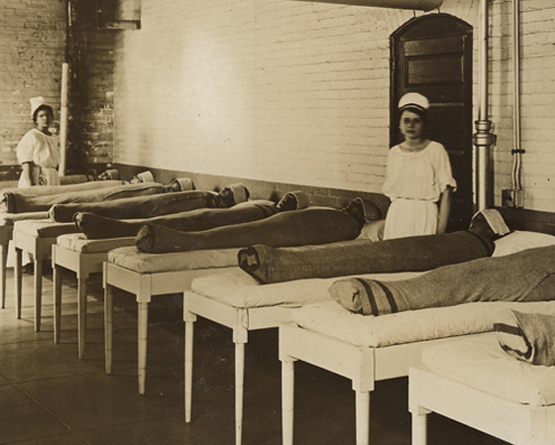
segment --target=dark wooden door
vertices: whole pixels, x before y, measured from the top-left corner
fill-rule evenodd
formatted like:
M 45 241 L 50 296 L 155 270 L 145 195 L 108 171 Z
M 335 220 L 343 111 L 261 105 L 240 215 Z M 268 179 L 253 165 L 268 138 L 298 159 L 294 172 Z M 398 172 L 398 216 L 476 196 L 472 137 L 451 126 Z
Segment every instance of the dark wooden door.
M 391 74 L 392 78 L 390 142 L 392 146 L 400 142 L 402 138 L 398 126 L 397 103 L 402 95 L 410 91 L 415 91 L 425 95 L 430 101 L 429 119 L 429 137 L 443 144 L 449 155 L 454 176 L 457 181 L 457 190 L 454 196 L 450 217 L 449 230 L 467 229 L 474 209 L 473 201 L 472 144 L 472 27 L 461 20 L 447 14 L 430 14 L 410 20 L 391 36 Z

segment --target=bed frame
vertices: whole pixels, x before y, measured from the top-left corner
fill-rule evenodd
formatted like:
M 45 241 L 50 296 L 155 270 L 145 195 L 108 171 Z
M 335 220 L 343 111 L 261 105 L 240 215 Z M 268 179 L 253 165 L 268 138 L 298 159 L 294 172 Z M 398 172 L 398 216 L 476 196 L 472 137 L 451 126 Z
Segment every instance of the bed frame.
M 76 274 L 77 283 L 78 345 L 78 355 L 79 359 L 84 359 L 85 349 L 87 303 L 87 293 L 88 279 L 91 274 L 103 272 L 103 264 L 107 259 L 109 251 L 87 253 L 73 250 L 58 244 L 53 244 L 51 253 L 53 274 L 54 298 L 54 343 L 59 343 L 60 339 L 61 331 L 62 293 L 62 269 L 70 270 Z M 130 245 L 134 242 L 134 237 L 128 237 L 124 242 L 122 238 L 114 238 L 114 248 L 121 247 L 126 243 Z
M 357 396 L 357 444 L 367 444 L 369 425 L 369 391 L 373 390 L 375 381 L 407 376 L 409 360 L 419 356 L 422 348 L 433 343 L 451 341 L 453 338 L 378 348 L 359 348 L 329 337 L 292 326 L 282 324 L 287 322 L 291 310 L 279 306 L 250 308 L 234 307 L 188 290 L 184 294 L 184 318 L 186 326 L 185 339 L 185 422 L 191 422 L 192 398 L 193 331 L 197 315 L 201 316 L 232 329 L 236 352 L 235 361 L 235 444 L 240 445 L 242 438 L 243 399 L 244 385 L 244 362 L 245 346 L 248 341 L 248 331 L 280 327 L 280 358 L 283 363 L 283 444 L 293 444 L 293 405 L 294 361 L 303 360 L 352 379 Z M 510 227 L 515 230 L 531 230 L 555 234 L 555 215 L 541 212 L 502 208 L 501 210 Z M 326 353 L 319 355 L 315 352 L 325 344 Z
M 376 348 L 368 347 L 361 347 L 291 324 L 282 324 L 279 328 L 279 354 L 282 365 L 282 423 L 283 445 L 293 445 L 294 405 L 294 362 L 299 360 L 351 379 L 356 396 L 356 445 L 369 445 L 370 403 L 370 394 L 376 381 L 408 376 L 409 364 L 419 359 L 422 349 L 433 344 L 455 341 L 456 337 Z M 511 230 L 527 230 L 555 234 L 555 214 L 551 213 L 509 208 L 499 208 Z M 417 445 L 426 445 L 421 440 Z
M 427 445 L 427 415 L 434 412 L 516 445 L 549 445 L 555 443 L 555 405 L 543 406 L 531 406 L 506 399 L 484 391 L 473 388 L 468 385 L 449 379 L 418 366 L 409 368 L 409 408 L 412 414 L 412 445 Z
M 6 292 L 7 262 L 9 243 L 13 237 L 13 224 L 7 224 L 0 225 L 0 281 L 1 303 L 1 308 L 4 309 L 6 301 Z
M 103 267 L 104 306 L 105 328 L 105 373 L 112 374 L 113 338 L 113 315 L 114 311 L 113 300 L 113 289 L 118 288 L 135 295 L 138 306 L 138 378 L 139 394 L 144 395 L 146 390 L 147 339 L 148 335 L 148 307 L 153 296 L 182 293 L 189 289 L 194 278 L 215 273 L 216 269 L 183 270 L 167 272 L 142 273 L 121 267 L 112 263 L 105 261 Z
M 419 358 L 423 348 L 436 344 L 450 342 L 459 337 L 449 337 L 440 339 L 381 347 L 361 347 L 315 332 L 290 324 L 282 324 L 279 328 L 279 357 L 282 363 L 282 429 L 283 445 L 293 445 L 294 405 L 294 364 L 297 359 L 347 378 L 351 380 L 356 402 L 356 445 L 369 445 L 370 417 L 370 392 L 374 390 L 375 382 L 407 376 L 410 364 Z
M 215 300 L 191 291 L 185 291 L 184 296 L 184 319 L 186 327 L 185 334 L 185 423 L 191 422 L 192 399 L 193 337 L 194 323 L 198 315 L 232 329 L 232 335 L 235 347 L 235 445 L 241 445 L 242 440 L 243 407 L 244 385 L 245 353 L 245 346 L 248 341 L 248 331 L 275 328 L 288 320 L 291 309 L 281 306 L 273 306 L 246 308 L 242 307 L 235 307 Z
M 39 333 L 41 326 L 42 296 L 43 260 L 48 260 L 51 256 L 52 246 L 56 244 L 57 236 L 50 237 L 46 236 L 34 236 L 24 231 L 18 230 L 17 222 L 14 227 L 13 237 L 13 241 L 16 253 L 14 272 L 15 291 L 17 303 L 16 304 L 16 310 L 17 318 L 21 318 L 22 296 L 22 252 L 25 251 L 29 253 L 33 256 L 34 264 L 34 321 L 35 331 Z M 75 227 L 66 223 L 54 223 L 48 220 L 44 220 L 45 223 L 58 224 L 62 227 L 66 227 L 66 233 L 73 233 L 79 230 Z

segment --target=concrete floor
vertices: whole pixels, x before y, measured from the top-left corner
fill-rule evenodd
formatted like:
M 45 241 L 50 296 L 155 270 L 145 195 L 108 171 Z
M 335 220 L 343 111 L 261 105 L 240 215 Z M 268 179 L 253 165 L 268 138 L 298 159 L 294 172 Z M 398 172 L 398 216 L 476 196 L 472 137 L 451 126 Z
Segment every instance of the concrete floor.
M 74 276 L 68 272 L 63 289 L 64 297 L 61 344 L 53 344 L 52 293 L 51 275 L 47 274 L 44 282 L 43 329 L 35 334 L 33 326 L 32 275 L 24 275 L 23 318 L 15 319 L 12 274 L 9 270 L 7 307 L 0 310 L 0 444 L 49 445 L 160 445 L 165 444 L 212 445 L 234 444 L 234 351 L 230 330 L 200 318 L 196 324 L 194 354 L 193 418 L 190 424 L 184 424 L 183 393 L 183 330 L 181 297 L 177 296 L 156 297 L 150 307 L 149 348 L 146 396 L 140 396 L 137 391 L 135 298 L 121 291 L 115 295 L 114 372 L 109 376 L 104 373 L 102 288 L 98 277 L 90 287 L 86 358 L 82 361 L 77 358 L 76 311 L 76 292 Z M 354 396 L 349 380 L 299 362 L 296 366 L 296 392 L 295 443 L 302 445 L 354 444 Z M 280 408 L 280 363 L 277 356 L 277 330 L 267 330 L 250 333 L 246 359 L 244 430 L 243 443 L 247 445 L 277 445 L 281 443 Z M 410 445 L 410 416 L 407 410 L 407 378 L 378 383 L 371 397 L 371 443 L 377 445 Z M 499 445 L 503 442 L 433 414 L 429 420 L 430 445 Z

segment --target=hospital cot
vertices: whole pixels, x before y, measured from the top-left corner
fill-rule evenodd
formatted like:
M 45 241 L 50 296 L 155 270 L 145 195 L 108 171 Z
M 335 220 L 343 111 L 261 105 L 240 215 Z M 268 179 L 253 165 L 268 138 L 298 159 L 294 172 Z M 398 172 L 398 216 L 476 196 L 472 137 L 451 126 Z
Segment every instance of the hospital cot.
M 434 412 L 475 428 L 515 445 L 549 445 L 555 443 L 555 366 L 536 366 L 519 360 L 503 351 L 494 332 L 477 338 L 473 337 L 456 340 L 446 345 L 428 347 L 423 350 L 420 359 L 412 364 L 409 371 L 409 409 L 412 414 L 412 445 L 427 445 L 427 415 Z
M 132 218 L 140 211 L 150 213 L 160 213 L 168 223 L 182 223 L 189 227 L 202 227 L 202 223 L 210 228 L 215 224 L 223 225 L 243 219 L 266 217 L 275 206 L 274 202 L 262 200 L 241 203 L 230 209 L 197 208 L 206 198 L 206 192 L 197 191 L 186 197 L 174 194 L 171 200 L 155 198 L 150 207 L 145 205 L 145 201 L 130 203 L 128 199 L 125 215 L 132 219 L 119 220 L 120 225 L 125 225 L 127 230 L 109 225 L 116 222 L 97 221 L 96 234 L 106 236 L 119 234 L 117 238 L 97 238 L 93 235 L 90 240 L 90 226 L 87 233 L 71 234 L 59 237 L 56 244 L 52 246 L 52 264 L 54 272 L 54 294 L 55 298 L 54 325 L 54 342 L 59 342 L 61 327 L 61 269 L 69 269 L 77 274 L 78 288 L 78 332 L 79 358 L 84 356 L 86 326 L 87 279 L 91 273 L 103 272 L 102 263 L 108 260 L 108 253 L 116 248 L 135 245 L 136 240 L 134 235 L 148 219 Z M 103 203 L 91 205 L 101 214 L 113 211 L 119 212 L 115 201 L 107 204 Z M 65 215 L 62 221 L 69 219 L 70 213 L 84 206 L 74 204 L 64 208 L 58 215 Z M 166 215 L 167 211 L 172 210 L 185 209 L 193 210 L 190 214 L 186 211 Z M 82 228 L 81 223 L 83 214 L 75 216 L 76 225 Z M 165 264 L 163 256 L 153 256 L 159 264 Z M 54 206 L 49 212 L 56 214 L 56 207 L 60 210 L 60 206 Z M 235 254 L 231 260 L 235 265 L 236 259 Z M 229 219 L 225 218 L 224 213 L 228 213 Z M 215 192 L 208 192 L 210 196 Z M 73 209 L 69 213 L 68 208 Z
M 282 400 L 283 444 L 293 444 L 294 361 L 306 362 L 350 379 L 356 394 L 356 444 L 368 444 L 369 436 L 370 392 L 374 389 L 375 381 L 407 376 L 410 363 L 418 361 L 423 348 L 436 344 L 449 343 L 460 337 L 471 337 L 492 331 L 495 323 L 502 323 L 511 318 L 511 309 L 529 312 L 555 313 L 555 301 L 539 302 L 481 302 L 409 311 L 377 316 L 366 316 L 351 313 L 335 302 L 329 301 L 300 308 L 294 312 L 289 322 L 280 326 L 279 353 L 282 364 Z M 516 250 L 554 244 L 555 237 L 543 234 L 530 234 L 533 242 L 522 241 L 529 236 L 523 232 L 516 232 L 499 241 L 499 246 L 506 246 L 514 239 Z
M 198 315 L 232 329 L 232 339 L 235 345 L 235 442 L 240 445 L 242 438 L 244 379 L 245 357 L 245 346 L 248 341 L 248 333 L 255 330 L 275 328 L 288 320 L 294 308 L 328 298 L 325 290 L 316 284 L 325 280 L 301 280 L 291 283 L 279 283 L 261 286 L 254 279 L 239 268 L 233 268 L 193 280 L 190 291 L 184 291 L 185 351 L 185 422 L 191 422 L 192 400 L 193 338 L 194 324 Z M 314 290 L 316 285 L 319 291 Z
M 119 247 L 134 245 L 135 237 L 129 237 L 92 240 L 88 240 L 83 233 L 73 233 L 59 236 L 53 245 L 51 255 L 53 274 L 54 296 L 54 342 L 59 344 L 61 332 L 62 288 L 62 269 L 70 270 L 76 274 L 77 283 L 78 345 L 78 355 L 80 359 L 84 358 L 85 348 L 88 279 L 91 274 L 102 272 L 104 263 L 108 256 L 108 252 Z
M 140 394 L 145 394 L 146 388 L 146 376 L 148 321 L 148 307 L 153 296 L 182 293 L 189 289 L 194 278 L 214 273 L 215 270 L 236 266 L 238 249 L 208 250 L 162 254 L 153 254 L 141 253 L 133 246 L 118 248 L 110 251 L 103 267 L 104 305 L 105 327 L 105 369 L 107 374 L 112 374 L 113 324 L 113 293 L 115 288 L 134 294 L 138 305 L 138 385 Z
M 46 219 L 49 217 L 48 212 L 41 211 L 39 212 L 26 212 L 20 213 L 0 212 L 0 288 L 2 304 L 2 308 L 5 308 L 6 294 L 6 276 L 8 253 L 9 245 L 13 238 L 14 224 L 16 220 L 39 219 Z M 14 192 L 32 195 L 45 195 L 58 194 L 74 190 L 91 190 L 101 188 L 113 187 L 124 184 L 123 182 L 114 180 L 83 182 L 88 178 L 84 175 L 74 175 L 61 178 L 62 185 L 58 186 L 40 186 L 17 189 L 5 189 L 1 192 Z M 75 181 L 84 181 L 82 182 L 73 182 Z
M 43 267 L 43 261 L 49 259 L 51 253 L 52 245 L 56 243 L 57 237 L 63 234 L 78 232 L 78 228 L 72 223 L 55 223 L 47 219 L 48 220 L 30 220 L 16 221 L 14 226 L 13 241 L 16 254 L 14 269 L 14 275 L 16 302 L 16 313 L 18 318 L 21 318 L 22 294 L 22 264 L 23 252 L 27 252 L 32 255 L 34 263 L 34 319 L 35 331 L 40 331 L 41 325 L 42 291 Z
M 295 319 L 298 313 L 304 311 L 303 307 L 311 302 L 326 301 L 333 307 L 341 308 L 336 302 L 331 302 L 327 290 L 335 279 L 309 279 L 265 285 L 260 285 L 252 278 L 236 270 L 222 272 L 216 275 L 193 280 L 191 288 L 184 296 L 184 317 L 186 324 L 185 365 L 185 413 L 187 423 L 191 419 L 192 357 L 193 323 L 198 315 L 229 327 L 233 329 L 233 340 L 236 345 L 236 444 L 241 442 L 243 398 L 244 361 L 244 345 L 246 344 L 248 331 L 252 330 L 276 327 Z M 405 360 L 410 354 L 416 355 L 422 345 L 415 345 L 383 350 L 387 359 L 380 360 L 379 379 L 390 378 L 408 374 L 408 364 Z M 363 363 L 371 363 L 373 351 L 365 356 L 356 358 L 352 353 L 344 362 L 350 362 L 348 368 L 360 370 Z M 417 273 L 399 273 L 393 274 L 368 275 L 374 278 L 401 279 L 412 277 Z M 492 328 L 488 323 L 486 328 L 473 328 L 466 333 L 475 333 Z M 335 352 L 334 348 L 321 355 L 327 361 Z M 280 341 L 281 356 L 288 360 L 289 351 L 283 349 Z M 541 234 L 541 243 L 545 242 L 544 235 L 553 244 L 555 237 Z M 370 381 L 373 386 L 374 376 L 370 376 L 360 380 L 365 384 Z M 334 318 L 326 320 L 324 324 L 334 326 Z M 312 353 L 316 349 L 316 343 L 307 348 Z M 292 378 L 292 372 L 288 371 L 283 374 Z M 392 363 L 389 368 L 382 363 Z M 293 351 L 290 356 L 298 359 Z M 449 331 L 449 336 L 458 334 Z M 361 400 L 360 406 L 364 406 L 365 401 Z M 285 338 L 282 344 L 288 344 Z M 292 344 L 298 344 L 297 339 Z M 382 355 L 381 349 L 377 355 Z M 359 363 L 358 367 L 352 363 Z M 349 373 L 348 369 L 342 373 Z M 289 429 L 286 423 L 285 430 Z
M 356 396 L 356 445 L 365 445 L 369 443 L 370 392 L 374 390 L 377 381 L 407 376 L 410 364 L 418 360 L 423 349 L 434 345 L 448 343 L 460 337 L 481 335 L 492 330 L 494 323 L 509 318 L 511 308 L 523 311 L 539 311 L 555 313 L 555 302 L 521 303 L 472 303 L 446 308 L 425 309 L 375 317 L 354 316 L 332 301 L 302 308 L 293 313 L 289 322 L 280 326 L 279 341 L 279 355 L 282 362 L 282 402 L 283 444 L 293 444 L 294 392 L 294 362 L 302 361 L 350 379 Z
M 34 290 L 35 312 L 34 320 L 36 332 L 40 331 L 41 323 L 42 289 L 42 279 L 43 261 L 51 257 L 52 247 L 60 235 L 79 232 L 80 230 L 73 222 L 61 223 L 46 220 L 33 220 L 15 221 L 13 235 L 13 242 L 16 254 L 14 271 L 15 279 L 15 290 L 17 302 L 17 317 L 21 318 L 22 280 L 22 253 L 27 252 L 33 256 L 34 264 Z M 94 190 L 86 190 L 87 196 L 80 196 L 81 190 L 74 190 L 68 194 L 61 194 L 54 197 L 47 195 L 39 204 L 44 207 L 45 202 L 53 202 L 58 201 L 66 203 L 74 199 L 78 199 L 83 202 L 115 201 L 135 195 L 154 195 L 165 193 L 167 188 L 161 184 L 151 183 L 149 184 L 139 184 L 123 185 L 112 187 L 101 187 L 103 189 L 98 193 Z

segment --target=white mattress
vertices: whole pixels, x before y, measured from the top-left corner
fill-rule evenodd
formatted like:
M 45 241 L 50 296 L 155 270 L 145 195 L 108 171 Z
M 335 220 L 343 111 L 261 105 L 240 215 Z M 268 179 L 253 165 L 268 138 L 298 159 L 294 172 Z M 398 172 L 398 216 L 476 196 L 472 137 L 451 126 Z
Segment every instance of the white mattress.
M 292 312 L 290 321 L 304 328 L 327 335 L 358 346 L 369 347 L 379 347 L 492 331 L 495 323 L 512 323 L 511 308 L 524 312 L 538 312 L 555 314 L 555 301 L 543 302 L 483 302 L 463 304 L 456 306 L 415 310 L 377 316 L 365 316 L 351 313 L 332 300 L 304 307 Z
M 80 232 L 78 228 L 74 223 L 59 223 L 48 220 L 17 220 L 14 225 L 14 230 L 18 232 L 27 234 L 36 238 L 52 238 L 57 237 L 63 234 Z
M 518 360 L 503 351 L 499 345 L 495 333 L 472 337 L 426 348 L 422 352 L 422 364 L 435 373 L 451 380 L 460 382 L 468 386 L 515 402 L 537 406 L 551 405 L 555 403 L 555 367 L 535 366 Z
M 40 212 L 18 213 L 8 213 L 0 212 L 0 226 L 12 225 L 13 226 L 16 221 L 29 220 L 45 220 L 50 218 L 49 212 Z
M 106 253 L 117 248 L 127 246 L 134 246 L 135 242 L 135 237 L 129 237 L 113 238 L 89 240 L 84 233 L 63 234 L 57 238 L 57 245 L 69 250 L 81 253 Z
M 140 253 L 134 245 L 130 247 L 123 247 L 112 250 L 108 253 L 108 262 L 139 273 L 153 273 L 204 269 L 233 267 L 238 265 L 238 261 L 237 257 L 239 249 L 203 250 L 196 251 L 158 254 Z
M 330 300 L 328 289 L 337 278 L 317 279 L 307 279 L 271 284 L 260 284 L 253 278 L 245 272 L 238 268 L 234 268 L 220 272 L 216 274 L 197 278 L 192 281 L 192 290 L 196 293 L 227 304 L 234 307 L 248 308 L 274 306 L 297 307 L 317 302 Z M 405 273 L 361 275 L 358 276 L 392 280 L 410 278 L 420 273 Z

